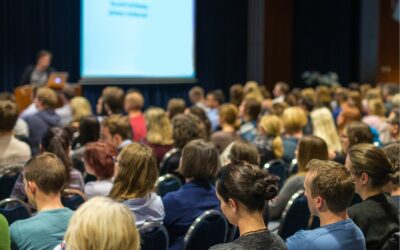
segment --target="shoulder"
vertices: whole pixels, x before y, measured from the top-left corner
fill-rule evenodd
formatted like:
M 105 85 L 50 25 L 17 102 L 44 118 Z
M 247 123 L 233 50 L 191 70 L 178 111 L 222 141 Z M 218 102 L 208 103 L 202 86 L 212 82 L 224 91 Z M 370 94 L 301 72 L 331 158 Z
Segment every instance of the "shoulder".
M 302 245 L 304 248 L 304 250 L 309 243 L 310 241 L 310 231 L 302 230 L 300 230 L 292 236 L 286 239 L 286 244 L 289 250 L 290 249 L 297 249 L 299 245 Z
M 208 249 L 211 250 L 244 250 L 244 248 L 242 246 L 238 245 L 233 242 L 229 243 L 228 243 L 216 245 Z

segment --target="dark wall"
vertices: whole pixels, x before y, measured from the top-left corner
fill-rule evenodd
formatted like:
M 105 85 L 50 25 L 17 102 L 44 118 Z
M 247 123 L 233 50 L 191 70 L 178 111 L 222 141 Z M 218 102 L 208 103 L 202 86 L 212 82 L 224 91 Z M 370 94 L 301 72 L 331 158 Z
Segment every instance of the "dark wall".
M 21 0 L 2 0 L 0 4 L 0 56 L 1 60 L 0 75 L 0 91 L 12 91 L 18 85 L 22 71 L 26 66 L 35 62 L 36 53 L 41 49 L 47 49 L 53 52 L 53 65 L 59 70 L 70 72 L 70 83 L 79 81 L 80 35 L 80 0 L 37 0 L 33 1 Z M 196 60 L 198 84 L 202 86 L 207 90 L 221 88 L 226 91 L 232 83 L 246 81 L 247 41 L 247 0 L 227 0 L 223 1 L 207 0 L 197 0 L 196 17 Z M 147 105 L 165 106 L 167 100 L 172 97 L 186 97 L 188 89 L 194 84 L 174 84 L 170 85 L 128 85 L 121 86 L 126 89 L 134 87 L 142 91 L 148 101 Z M 94 103 L 104 86 L 84 86 L 84 94 Z

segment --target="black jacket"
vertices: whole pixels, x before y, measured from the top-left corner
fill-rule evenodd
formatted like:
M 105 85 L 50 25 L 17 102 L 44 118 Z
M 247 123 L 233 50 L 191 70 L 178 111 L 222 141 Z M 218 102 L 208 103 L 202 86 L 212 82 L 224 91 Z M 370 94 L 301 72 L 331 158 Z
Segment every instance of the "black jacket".
M 30 80 L 33 70 L 34 72 L 35 66 L 36 65 L 30 65 L 26 67 L 23 73 L 21 78 L 20 85 L 26 85 L 31 83 Z M 55 69 L 51 67 L 47 67 L 49 68 L 46 70 L 47 75 L 50 76 L 51 73 L 55 71 Z

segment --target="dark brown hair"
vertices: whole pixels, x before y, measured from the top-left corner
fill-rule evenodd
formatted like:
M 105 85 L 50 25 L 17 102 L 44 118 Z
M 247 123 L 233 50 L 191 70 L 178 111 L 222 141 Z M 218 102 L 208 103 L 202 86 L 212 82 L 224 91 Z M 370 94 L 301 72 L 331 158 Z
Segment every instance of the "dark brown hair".
M 199 119 L 195 115 L 189 114 L 179 114 L 172 119 L 173 129 L 173 137 L 176 148 L 182 149 L 190 140 L 205 138 L 205 131 L 202 131 L 199 123 Z
M 230 151 L 229 160 L 230 158 L 231 162 L 238 161 L 245 161 L 251 164 L 256 165 L 258 166 L 260 162 L 260 157 L 256 147 L 248 142 L 243 141 L 241 140 L 237 140 L 239 141 L 235 141 Z
M 30 159 L 26 164 L 24 168 L 24 177 L 27 181 L 31 181 L 35 183 L 39 190 L 40 190 L 46 194 L 55 194 L 60 193 L 63 188 L 66 181 L 66 178 L 68 175 L 62 162 L 56 155 L 51 153 L 46 152 L 38 155 Z
M 231 86 L 229 91 L 230 97 L 230 103 L 234 104 L 234 105 L 238 106 L 240 105 L 242 101 L 244 96 L 244 92 L 243 85 L 239 83 L 238 83 Z
M 217 175 L 216 189 L 219 196 L 227 203 L 230 198 L 232 199 L 238 201 L 247 207 L 248 210 L 253 211 L 263 211 L 265 202 L 274 198 L 278 192 L 278 178 L 275 176 L 270 174 L 266 171 L 261 170 L 258 166 L 242 161 L 240 162 L 235 162 L 221 168 Z
M 127 117 L 124 117 L 120 115 L 112 115 L 110 116 L 105 118 L 102 122 L 102 126 L 106 127 L 110 130 L 109 131 L 112 136 L 116 135 L 120 135 L 123 140 L 132 138 L 132 131 L 131 126 Z
M 245 100 L 244 110 L 247 115 L 249 116 L 251 121 L 256 121 L 261 111 L 261 103 L 255 99 L 251 98 Z
M 307 165 L 308 173 L 314 175 L 310 187 L 311 197 L 320 196 L 325 200 L 330 211 L 337 213 L 345 211 L 353 198 L 355 190 L 355 185 L 350 173 L 344 166 L 336 162 L 330 161 L 325 161 L 314 159 Z
M 213 143 L 201 139 L 197 140 L 194 140 L 190 142 L 183 148 L 182 153 L 182 157 L 180 169 L 182 174 L 185 178 L 193 178 L 197 180 L 201 180 L 208 181 L 214 178 L 219 168 L 219 159 L 218 152 Z
M 112 113 L 114 114 L 118 114 L 123 112 L 124 104 L 125 93 L 124 93 L 123 89 L 122 89 L 118 87 L 107 87 L 102 91 L 102 95 L 103 105 L 107 105 Z
M 385 153 L 388 158 L 388 159 L 392 165 L 394 173 L 393 174 L 391 180 L 392 178 L 392 183 L 400 187 L 400 143 L 399 141 L 385 145 L 382 149 L 384 153 Z
M 210 136 L 211 132 L 211 123 L 205 111 L 201 108 L 197 106 L 193 106 L 189 108 L 190 112 L 190 113 L 197 117 L 204 125 L 204 129 L 206 134 L 206 138 L 207 140 Z
M 167 110 L 170 119 L 179 114 L 180 114 L 184 113 L 186 106 L 185 100 L 181 98 L 173 98 L 168 101 Z
M 97 177 L 105 178 L 107 179 L 112 177 L 114 173 L 114 164 L 113 157 L 117 156 L 117 151 L 113 146 L 109 144 L 104 142 L 99 141 L 97 142 L 88 143 L 85 148 L 84 159 L 87 164 L 93 169 Z
M 366 124 L 362 122 L 353 122 L 346 126 L 347 135 L 349 142 L 349 148 L 353 146 L 354 145 L 361 143 L 372 143 L 373 141 L 373 136 L 371 131 L 367 124 Z
M 328 149 L 327 145 L 325 141 L 319 137 L 315 136 L 305 136 L 299 141 L 298 148 L 298 156 L 297 158 L 298 162 L 298 166 L 299 172 L 303 172 L 307 171 L 307 165 L 312 159 L 327 160 L 328 160 Z
M 15 125 L 18 118 L 18 109 L 15 103 L 10 101 L 0 101 L 0 131 L 5 132 L 3 131 L 7 132 L 12 131 Z

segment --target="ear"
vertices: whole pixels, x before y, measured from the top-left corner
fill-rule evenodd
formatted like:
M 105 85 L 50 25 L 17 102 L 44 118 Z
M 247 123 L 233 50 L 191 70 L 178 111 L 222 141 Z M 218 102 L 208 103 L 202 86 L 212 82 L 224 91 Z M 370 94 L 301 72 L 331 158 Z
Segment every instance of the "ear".
M 312 199 L 315 199 L 315 204 L 317 209 L 320 210 L 322 209 L 325 203 L 325 202 L 321 196 L 317 196 L 314 198 Z
M 115 134 L 113 137 L 113 139 L 119 143 L 123 142 L 122 141 L 122 137 L 118 134 Z
M 228 205 L 230 209 L 231 208 L 234 213 L 236 213 L 238 209 L 238 203 L 234 200 L 230 198 L 228 201 Z
M 368 174 L 364 173 L 362 173 L 360 177 L 361 182 L 363 185 L 367 185 L 369 181 L 369 177 Z
M 29 190 L 33 195 L 34 193 L 35 195 L 36 191 L 37 188 L 35 183 L 31 181 L 27 181 L 27 186 Z

